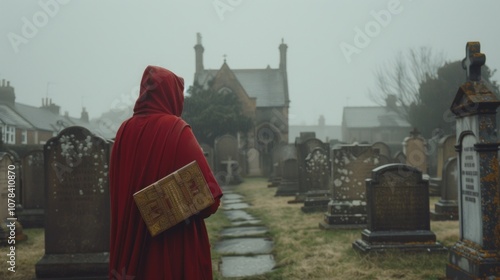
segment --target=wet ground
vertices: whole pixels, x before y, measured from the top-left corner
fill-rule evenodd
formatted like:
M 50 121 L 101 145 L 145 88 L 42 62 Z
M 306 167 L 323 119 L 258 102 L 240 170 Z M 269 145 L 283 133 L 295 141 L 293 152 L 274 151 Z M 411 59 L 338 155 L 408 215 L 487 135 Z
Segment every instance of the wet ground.
M 272 270 L 275 265 L 275 262 L 271 252 L 273 248 L 273 242 L 267 235 L 268 231 L 267 227 L 257 218 L 248 213 L 246 210 L 250 205 L 244 201 L 244 197 L 233 192 L 231 187 L 224 187 L 224 194 L 221 207 L 222 210 L 231 222 L 231 226 L 225 229 L 220 233 L 222 238 L 215 246 L 215 250 L 222 255 L 220 268 L 221 272 L 224 277 L 240 277 L 264 274 Z

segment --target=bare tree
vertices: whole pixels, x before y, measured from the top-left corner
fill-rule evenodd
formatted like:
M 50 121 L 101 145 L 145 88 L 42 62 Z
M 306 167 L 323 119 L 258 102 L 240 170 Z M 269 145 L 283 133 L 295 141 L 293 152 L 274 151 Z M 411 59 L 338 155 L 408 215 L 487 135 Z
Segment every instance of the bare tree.
M 437 71 L 445 62 L 442 53 L 437 54 L 433 53 L 432 48 L 423 46 L 425 47 L 413 48 L 404 53 L 400 52 L 391 62 L 380 67 L 375 71 L 376 81 L 377 83 L 375 92 L 369 91 L 370 99 L 381 106 L 385 106 L 388 98 L 395 99 L 399 108 L 397 112 L 408 121 L 408 116 L 409 108 L 412 103 L 416 104 L 420 104 L 419 95 L 419 88 L 420 84 L 431 78 L 437 78 Z

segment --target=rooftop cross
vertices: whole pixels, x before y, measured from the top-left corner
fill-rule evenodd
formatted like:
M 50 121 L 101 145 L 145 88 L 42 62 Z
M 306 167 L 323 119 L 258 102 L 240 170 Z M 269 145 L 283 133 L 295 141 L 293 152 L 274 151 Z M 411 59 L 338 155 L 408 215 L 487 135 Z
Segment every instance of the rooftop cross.
M 226 61 L 227 55 L 225 54 L 223 55 L 224 59 L 224 63 L 226 63 Z
M 466 77 L 467 81 L 479 81 L 481 78 L 481 68 L 485 63 L 486 58 L 484 54 L 480 52 L 480 42 L 467 42 L 466 47 L 466 56 L 462 62 L 462 66 L 466 71 Z

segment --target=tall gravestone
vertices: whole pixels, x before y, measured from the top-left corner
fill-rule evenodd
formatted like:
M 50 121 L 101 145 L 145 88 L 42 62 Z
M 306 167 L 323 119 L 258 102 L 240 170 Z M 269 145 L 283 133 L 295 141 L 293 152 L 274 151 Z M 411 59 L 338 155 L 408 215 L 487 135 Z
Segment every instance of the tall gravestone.
M 456 157 L 455 145 L 456 139 L 456 135 L 447 135 L 440 138 L 438 143 L 436 155 L 436 165 L 435 176 L 431 177 L 430 182 L 430 190 L 431 194 L 437 194 L 443 196 L 442 192 L 445 187 L 444 182 L 444 177 L 447 176 L 443 174 L 445 170 L 445 163 L 451 158 Z
M 444 173 L 442 174 L 441 191 L 441 197 L 439 201 L 435 204 L 434 211 L 431 211 L 431 220 L 458 220 L 458 203 L 457 199 L 458 195 L 458 190 L 457 157 L 452 158 L 448 159 L 444 166 Z
M 246 152 L 246 156 L 248 164 L 247 176 L 258 176 L 262 175 L 262 170 L 260 160 L 260 151 L 255 148 L 251 148 Z
M 299 193 L 305 193 L 309 191 L 319 191 L 323 190 L 328 191 L 329 165 L 328 161 L 329 145 L 328 143 L 324 143 L 320 140 L 314 137 L 314 133 L 301 133 L 301 137 L 295 143 L 296 147 L 299 172 Z M 318 172 L 319 169 L 323 170 L 326 165 L 326 173 Z M 321 178 L 316 177 L 321 174 Z M 323 159 L 326 155 L 326 161 Z
M 275 187 L 279 186 L 282 178 L 282 162 L 283 150 L 286 145 L 287 144 L 281 144 L 281 143 L 276 146 L 273 147 L 272 154 L 272 164 L 273 168 L 268 181 L 271 183 L 267 186 L 270 187 Z
M 410 132 L 410 136 L 405 139 L 403 143 L 404 152 L 406 157 L 406 164 L 415 167 L 425 174 L 428 174 L 427 166 L 427 157 L 426 142 L 424 138 L 420 136 L 420 134 L 416 128 Z
M 466 46 L 466 57 L 462 63 L 466 71 L 467 82 L 460 86 L 451 106 L 451 110 L 456 116 L 456 137 L 458 155 L 459 193 L 458 197 L 459 205 L 460 239 L 450 250 L 446 273 L 447 279 L 500 279 L 500 200 L 498 150 L 499 145 L 497 133 L 496 110 L 500 105 L 500 101 L 481 79 L 481 68 L 485 61 L 485 55 L 480 52 L 480 42 L 468 42 Z
M 295 146 L 296 145 L 290 144 L 281 147 L 280 165 L 281 169 L 281 179 L 276 192 L 275 196 L 292 196 L 296 194 L 299 190 L 298 185 L 298 171 L 297 154 Z
M 19 211 L 19 219 L 25 228 L 34 227 L 44 227 L 45 185 L 45 178 L 44 165 L 43 150 L 34 150 L 24 155 L 21 160 L 22 172 L 22 211 Z
M 325 211 L 328 203 L 331 190 L 330 183 L 330 168 L 331 170 L 330 164 L 329 151 L 324 149 L 323 147 L 315 147 L 308 155 L 305 160 L 305 169 L 307 177 L 307 182 L 309 186 L 309 190 L 305 193 L 304 206 L 300 209 L 305 212 L 321 211 Z
M 36 274 L 38 279 L 70 279 L 75 276 L 84 279 L 108 279 L 110 216 L 110 202 L 108 177 L 110 146 L 108 142 L 91 134 L 87 129 L 80 127 L 69 127 L 60 132 L 56 137 L 50 139 L 44 146 L 44 156 L 46 183 L 45 203 L 46 207 L 45 234 L 45 255 L 36 265 Z
M 456 136 L 457 135 L 448 135 L 443 137 L 442 137 L 439 142 L 438 148 L 437 161 L 437 170 L 436 170 L 438 178 L 442 178 L 445 164 L 448 160 L 448 159 L 456 157 L 457 154 L 455 150 Z
M 328 154 L 330 147 L 330 143 L 324 143 L 320 140 L 316 138 L 314 132 L 301 132 L 300 137 L 296 139 L 295 144 L 297 152 L 297 159 L 299 171 L 299 190 L 293 202 L 304 203 L 303 209 L 313 205 L 322 204 L 326 205 L 330 187 L 329 185 L 330 175 L 330 162 Z
M 332 182 L 333 188 L 331 196 L 323 222 L 320 223 L 320 227 L 326 229 L 349 228 L 356 228 L 365 227 L 367 221 L 365 180 L 371 176 L 371 170 L 390 161 L 384 156 L 380 156 L 378 149 L 373 149 L 371 145 L 344 145 L 337 149 L 332 149 Z
M 446 251 L 441 244 L 437 243 L 435 234 L 430 230 L 428 181 L 422 178 L 422 172 L 411 166 L 400 164 L 387 164 L 374 169 L 370 178 L 366 180 L 368 220 L 367 227 L 362 233 L 362 238 L 353 243 L 353 248 L 363 252 L 394 250 L 430 252 L 428 251 Z

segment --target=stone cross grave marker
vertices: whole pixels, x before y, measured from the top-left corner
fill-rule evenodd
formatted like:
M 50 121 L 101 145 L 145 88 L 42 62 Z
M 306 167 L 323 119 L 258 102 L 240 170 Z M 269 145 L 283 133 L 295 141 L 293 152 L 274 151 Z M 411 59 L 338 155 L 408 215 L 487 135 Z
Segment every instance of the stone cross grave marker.
M 407 251 L 445 251 L 444 247 L 436 241 L 436 236 L 430 229 L 428 181 L 422 179 L 422 172 L 411 166 L 400 164 L 388 164 L 372 170 L 371 178 L 366 181 L 368 220 L 367 227 L 362 233 L 362 238 L 353 243 L 353 248 L 363 252 L 380 251 L 395 249 Z
M 466 46 L 466 57 L 462 63 L 466 69 L 467 81 L 459 87 L 450 109 L 456 117 L 456 138 L 458 157 L 459 190 L 458 194 L 460 231 L 460 240 L 451 247 L 449 255 L 449 261 L 446 267 L 446 277 L 450 279 L 500 279 L 500 199 L 498 153 L 499 142 L 497 134 L 496 111 L 500 105 L 500 101 L 481 79 L 481 67 L 485 62 L 485 55 L 480 52 L 480 42 L 468 42 Z
M 44 146 L 44 155 L 46 183 L 45 255 L 36 265 L 36 274 L 39 279 L 49 278 L 98 277 L 94 279 L 107 279 L 109 256 L 110 204 L 108 175 L 110 147 L 108 142 L 90 133 L 87 129 L 80 127 L 70 127 L 61 131 L 57 136 L 50 139 Z

